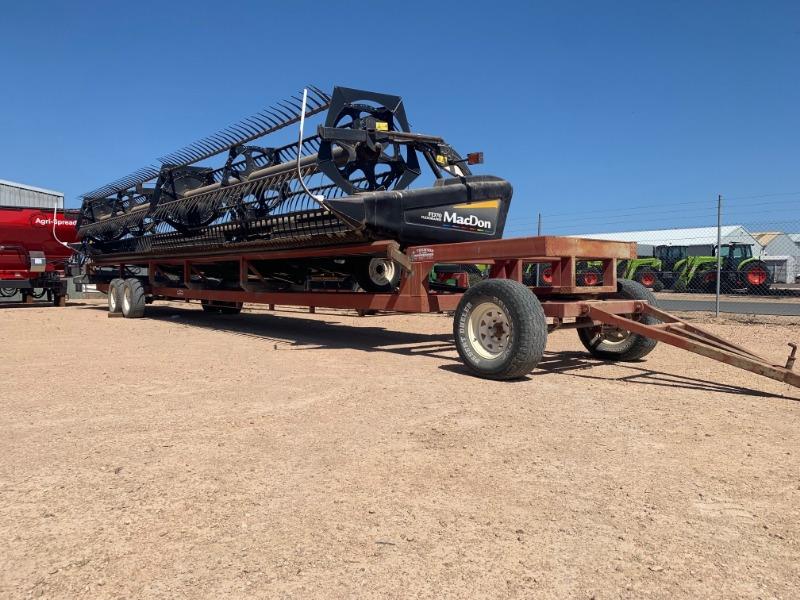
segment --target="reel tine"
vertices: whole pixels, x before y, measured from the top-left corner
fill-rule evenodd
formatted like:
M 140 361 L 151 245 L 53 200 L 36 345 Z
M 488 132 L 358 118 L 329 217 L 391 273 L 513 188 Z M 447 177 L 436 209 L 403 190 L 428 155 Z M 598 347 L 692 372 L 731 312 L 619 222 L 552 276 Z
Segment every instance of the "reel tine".
M 302 107 L 302 103 L 295 107 L 288 102 L 280 101 L 279 104 L 283 107 L 287 109 L 290 113 L 296 115 L 291 118 L 298 118 Z
M 313 111 L 318 107 L 319 103 L 317 99 L 311 93 L 307 93 L 307 108 L 310 107 Z M 300 101 L 302 106 L 302 100 L 294 96 L 291 97 Z M 308 89 L 307 92 L 311 92 Z
M 285 105 L 284 106 L 288 105 L 290 107 L 299 114 L 302 107 L 302 99 L 292 96 L 284 102 L 281 103 Z M 308 109 L 308 99 L 306 102 L 306 106 Z
M 173 163 L 184 162 L 188 160 L 193 156 L 188 153 L 184 152 L 176 152 L 169 158 L 172 159 L 168 162 Z
M 244 120 L 243 125 L 246 121 L 246 123 L 249 127 L 253 128 L 254 133 L 257 132 L 263 131 L 264 127 L 255 117 L 256 116 L 251 116 Z
M 252 116 L 251 119 L 255 121 L 265 130 L 272 128 L 272 125 L 268 119 L 260 113 Z
M 274 128 L 278 125 L 279 121 L 275 120 L 274 115 L 265 110 L 258 113 L 259 117 L 265 119 L 270 124 L 270 128 Z
M 218 133 L 210 136 L 205 139 L 208 143 L 214 150 L 214 151 L 218 152 L 228 144 L 227 140 L 221 136 L 222 135 Z
M 308 89 L 315 95 L 319 98 L 322 105 L 328 105 L 331 101 L 331 97 L 325 92 L 316 86 L 312 85 L 307 85 Z
M 231 127 L 234 128 L 246 137 L 252 137 L 258 131 L 248 128 L 244 121 L 239 123 Z
M 269 113 L 276 121 L 276 128 L 281 126 L 286 120 L 281 111 L 277 110 L 274 106 L 269 109 Z
M 82 194 L 82 197 L 88 199 L 99 199 L 109 195 L 121 192 L 138 183 L 143 183 L 158 176 L 159 169 L 151 165 L 148 165 L 137 170 L 130 174 L 113 181 L 98 188 Z
M 243 137 L 248 137 L 248 134 L 239 131 L 236 125 L 229 125 L 224 131 L 225 135 L 231 140 L 231 144 L 239 143 L 239 140 Z
M 284 108 L 279 104 L 277 105 L 272 107 L 272 111 L 273 110 L 280 114 L 284 120 L 284 122 L 289 121 L 291 121 L 294 117 L 290 114 L 285 113 L 281 108 Z
M 211 143 L 211 142 L 206 139 L 199 142 L 196 144 L 207 153 L 210 151 L 216 151 L 217 147 Z

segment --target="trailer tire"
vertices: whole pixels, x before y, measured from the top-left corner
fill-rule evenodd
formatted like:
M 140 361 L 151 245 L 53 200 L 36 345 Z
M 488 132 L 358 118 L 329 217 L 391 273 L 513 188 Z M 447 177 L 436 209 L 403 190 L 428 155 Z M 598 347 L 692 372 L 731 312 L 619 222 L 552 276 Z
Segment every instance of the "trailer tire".
M 115 314 L 120 313 L 122 309 L 122 291 L 124 284 L 124 280 L 121 278 L 115 278 L 109 283 L 108 294 L 108 311 Z
M 593 357 L 611 361 L 636 361 L 650 353 L 656 347 L 657 341 L 641 335 L 621 330 L 616 330 L 620 335 L 619 339 L 609 339 L 609 335 L 603 335 L 601 327 L 586 327 L 577 330 L 580 341 Z M 625 279 L 618 279 L 618 298 L 647 301 L 652 307 L 657 305 L 654 295 L 649 289 L 637 282 Z M 649 315 L 642 315 L 638 320 L 642 323 L 648 325 L 657 324 L 658 320 Z
M 543 356 L 547 339 L 547 321 L 542 307 L 537 297 L 523 283 L 506 279 L 487 279 L 468 289 L 463 295 L 455 312 L 453 328 L 456 348 L 464 364 L 475 374 L 484 378 L 499 380 L 515 379 L 525 376 L 536 366 Z
M 146 301 L 145 287 L 140 280 L 135 278 L 129 278 L 124 281 L 122 288 L 122 313 L 125 318 L 140 318 L 144 316 Z
M 368 258 L 358 260 L 355 264 L 355 268 L 354 275 L 358 283 L 365 292 L 372 293 L 390 293 L 394 291 L 399 284 L 401 273 L 401 266 L 391 259 L 378 257 L 366 257 Z

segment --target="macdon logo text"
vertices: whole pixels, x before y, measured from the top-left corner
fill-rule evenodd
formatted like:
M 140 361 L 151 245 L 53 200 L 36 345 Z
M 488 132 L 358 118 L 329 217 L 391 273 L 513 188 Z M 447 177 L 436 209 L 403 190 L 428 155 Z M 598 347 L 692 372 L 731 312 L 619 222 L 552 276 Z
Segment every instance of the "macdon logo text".
M 462 216 L 455 212 L 450 212 L 446 210 L 442 212 L 429 211 L 427 215 L 422 215 L 420 218 L 424 220 L 448 223 L 465 226 L 478 228 L 491 229 L 492 225 L 491 221 L 482 219 L 473 214 L 466 217 Z
M 481 219 L 474 214 L 467 217 L 463 217 L 454 212 L 452 213 L 444 211 L 443 221 L 446 223 L 454 223 L 460 225 L 482 228 L 491 228 L 491 221 Z

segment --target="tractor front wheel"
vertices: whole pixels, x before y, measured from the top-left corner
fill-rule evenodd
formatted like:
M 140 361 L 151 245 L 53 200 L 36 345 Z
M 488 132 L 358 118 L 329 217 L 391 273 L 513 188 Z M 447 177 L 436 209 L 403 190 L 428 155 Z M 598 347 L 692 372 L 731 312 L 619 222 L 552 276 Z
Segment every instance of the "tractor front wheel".
M 709 293 L 715 291 L 716 287 L 716 277 L 717 275 L 716 270 L 712 270 L 708 269 L 697 273 L 692 280 L 691 288 L 696 291 Z
M 635 272 L 634 280 L 636 281 L 645 287 L 653 289 L 659 281 L 658 277 L 655 271 L 647 267 L 642 267 Z
M 762 294 L 768 291 L 772 282 L 771 274 L 764 264 L 760 263 L 752 263 L 744 266 L 741 271 L 741 278 L 746 287 L 748 293 L 753 294 Z
M 591 287 L 600 285 L 602 279 L 602 271 L 595 267 L 590 267 L 576 275 L 576 285 L 581 286 Z

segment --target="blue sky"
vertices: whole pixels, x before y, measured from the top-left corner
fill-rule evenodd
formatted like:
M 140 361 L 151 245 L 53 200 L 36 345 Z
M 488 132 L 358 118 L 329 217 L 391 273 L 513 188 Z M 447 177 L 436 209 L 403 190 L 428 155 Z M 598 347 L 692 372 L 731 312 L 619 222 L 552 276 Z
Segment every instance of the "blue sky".
M 545 232 L 563 233 L 711 224 L 716 194 L 731 198 L 726 221 L 790 217 L 800 220 L 800 151 L 800 3 L 796 2 L 402 2 L 144 2 L 4 3 L 0 56 L 0 177 L 64 191 L 69 205 L 77 206 L 79 194 L 149 163 L 160 156 L 293 93 L 309 82 L 327 89 L 336 84 L 401 94 L 415 130 L 442 135 L 461 151 L 484 150 L 486 162 L 479 171 L 507 177 L 516 187 L 508 233 L 525 233 L 534 229 L 537 211 L 545 214 Z

